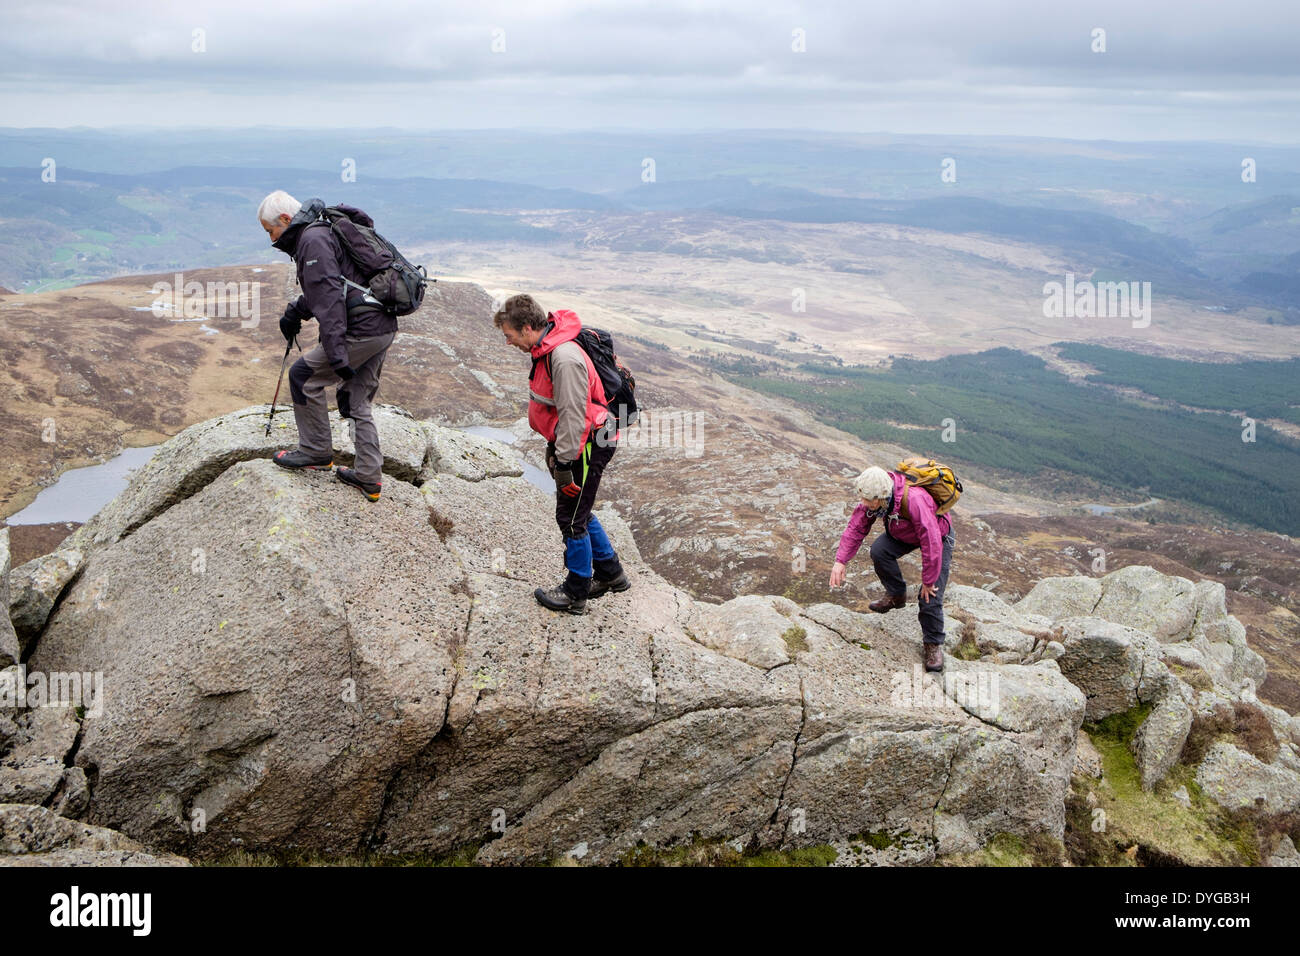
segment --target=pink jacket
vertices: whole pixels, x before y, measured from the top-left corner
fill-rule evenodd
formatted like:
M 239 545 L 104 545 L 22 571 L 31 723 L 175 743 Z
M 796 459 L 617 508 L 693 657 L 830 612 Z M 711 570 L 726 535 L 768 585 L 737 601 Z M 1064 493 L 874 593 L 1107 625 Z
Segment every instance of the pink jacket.
M 951 529 L 950 515 L 936 516 L 936 505 L 932 496 L 924 489 L 914 488 L 908 492 L 908 509 L 911 520 L 901 517 L 898 513 L 906 480 L 902 474 L 891 473 L 894 483 L 893 512 L 885 517 L 888 532 L 901 542 L 919 545 L 922 553 L 922 584 L 930 587 L 937 583 L 941 568 L 943 552 L 943 538 Z M 868 516 L 866 506 L 860 502 L 855 509 L 841 538 L 836 557 L 837 562 L 846 564 L 855 556 L 873 524 L 874 518 Z

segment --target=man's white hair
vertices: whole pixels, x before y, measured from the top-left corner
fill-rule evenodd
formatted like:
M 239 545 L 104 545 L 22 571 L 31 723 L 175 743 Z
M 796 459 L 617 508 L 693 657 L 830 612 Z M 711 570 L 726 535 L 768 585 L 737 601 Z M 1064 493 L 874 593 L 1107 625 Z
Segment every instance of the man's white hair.
M 281 215 L 287 215 L 292 218 L 301 208 L 301 203 L 291 195 L 281 189 L 268 194 L 259 206 L 258 215 L 260 222 L 274 226 L 278 222 Z

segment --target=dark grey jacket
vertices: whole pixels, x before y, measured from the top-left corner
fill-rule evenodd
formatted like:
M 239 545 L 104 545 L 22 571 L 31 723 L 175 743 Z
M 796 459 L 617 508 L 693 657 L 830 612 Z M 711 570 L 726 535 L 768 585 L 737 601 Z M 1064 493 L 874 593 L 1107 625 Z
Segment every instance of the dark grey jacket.
M 346 337 L 361 338 L 387 334 L 397 330 L 397 318 L 381 309 L 359 306 L 362 294 L 344 283 L 343 278 L 362 286 L 367 282 L 343 249 L 338 238 L 325 222 L 318 220 L 325 206 L 322 200 L 314 197 L 305 203 L 274 245 L 294 259 L 302 294 L 288 307 L 301 320 L 315 316 L 320 326 L 320 340 L 331 366 L 336 370 L 347 365 Z M 355 303 L 349 311 L 348 302 Z

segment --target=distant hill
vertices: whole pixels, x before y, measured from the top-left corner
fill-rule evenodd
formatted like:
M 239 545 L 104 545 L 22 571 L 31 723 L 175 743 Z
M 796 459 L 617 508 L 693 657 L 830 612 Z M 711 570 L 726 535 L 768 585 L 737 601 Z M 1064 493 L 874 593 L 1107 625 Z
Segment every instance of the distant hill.
M 0 168 L 0 217 L 8 221 L 0 239 L 0 281 L 16 285 L 35 280 L 63 280 L 65 284 L 122 274 L 272 259 L 271 251 L 254 218 L 258 202 L 270 191 L 282 187 L 302 199 L 318 195 L 330 203 L 347 201 L 368 211 L 393 242 L 440 240 L 501 240 L 544 243 L 559 240 L 560 235 L 524 222 L 511 213 L 526 209 L 553 208 L 600 210 L 615 208 L 614 201 L 578 191 L 482 180 L 376 179 L 361 172 L 356 183 L 342 183 L 338 174 L 304 169 L 191 166 L 151 173 L 111 174 L 58 166 L 56 182 L 46 184 L 28 168 Z

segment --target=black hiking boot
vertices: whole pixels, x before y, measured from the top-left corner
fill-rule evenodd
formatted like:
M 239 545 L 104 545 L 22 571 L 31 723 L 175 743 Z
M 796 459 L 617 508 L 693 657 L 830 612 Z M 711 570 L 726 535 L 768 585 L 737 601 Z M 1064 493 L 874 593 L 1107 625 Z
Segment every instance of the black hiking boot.
M 340 481 L 358 488 L 370 501 L 378 501 L 381 494 L 382 482 L 371 483 L 363 481 L 358 478 L 354 469 L 346 467 L 339 467 L 336 471 L 337 476 Z
M 592 582 L 592 578 L 582 577 L 570 572 L 562 583 L 550 589 L 535 589 L 535 598 L 544 606 L 550 609 L 580 615 L 586 613 L 586 601 Z
M 318 459 L 312 458 L 298 449 L 277 451 L 273 456 L 273 461 L 282 467 L 293 470 L 305 469 L 312 470 L 331 470 L 333 466 L 332 458 Z
M 545 607 L 557 611 L 565 611 L 572 614 L 582 615 L 586 613 L 586 598 L 574 598 L 565 588 L 563 584 L 548 589 L 538 588 L 534 591 L 536 600 Z
M 616 577 L 608 580 L 593 579 L 587 599 L 593 599 L 599 597 L 608 592 L 622 592 L 631 588 L 631 582 L 621 570 Z

